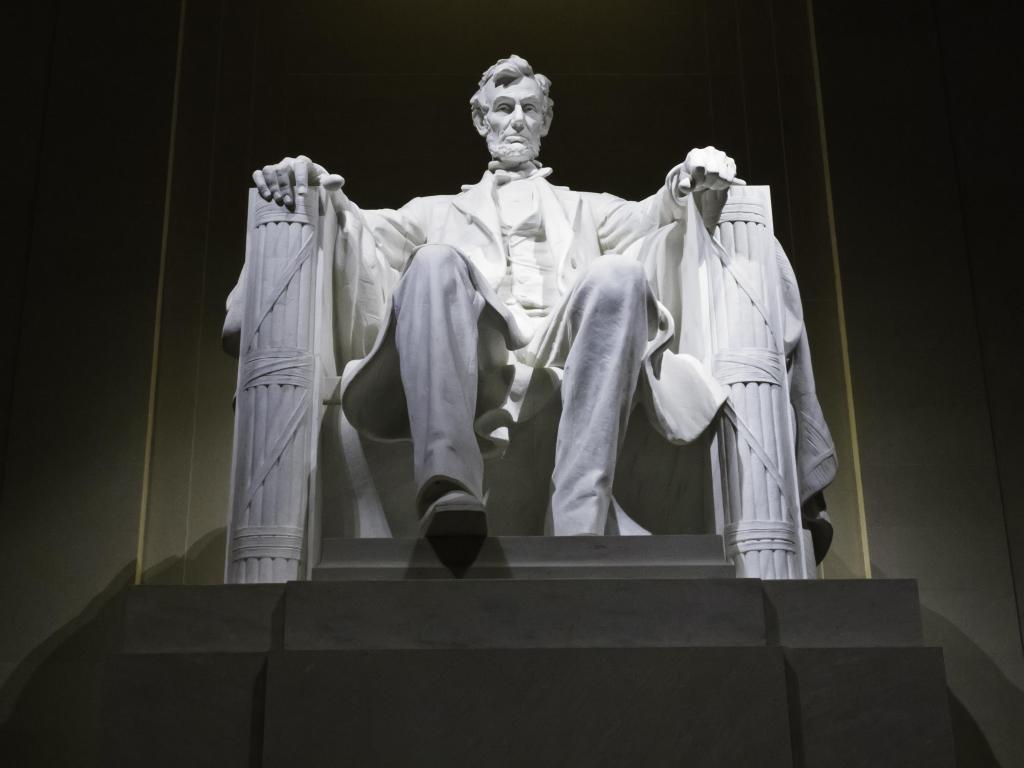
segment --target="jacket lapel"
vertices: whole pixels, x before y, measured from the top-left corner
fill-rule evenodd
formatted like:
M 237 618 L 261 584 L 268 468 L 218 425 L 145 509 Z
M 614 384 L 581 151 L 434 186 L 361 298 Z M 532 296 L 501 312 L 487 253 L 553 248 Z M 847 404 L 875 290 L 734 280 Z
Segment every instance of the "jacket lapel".
M 559 281 L 566 284 L 561 286 L 564 291 L 572 281 L 568 278 L 576 265 L 568 264 L 580 222 L 581 196 L 577 193 L 559 188 L 556 195 L 555 188 L 544 179 L 536 181 L 546 235 L 552 251 Z
M 477 184 L 469 186 L 452 200 L 452 205 L 465 215 L 488 235 L 494 246 L 500 251 L 502 242 L 500 225 L 497 208 L 494 199 L 494 175 L 488 171 L 484 173 L 481 179 Z
M 579 193 L 551 186 L 543 177 L 535 181 L 547 239 L 550 245 L 560 282 L 565 282 L 564 289 L 572 282 L 570 278 L 575 266 L 571 264 L 571 256 L 580 222 L 582 199 Z M 488 170 L 477 184 L 469 186 L 452 200 L 452 205 L 485 233 L 492 247 L 493 257 L 505 261 L 498 210 L 494 198 L 494 176 Z

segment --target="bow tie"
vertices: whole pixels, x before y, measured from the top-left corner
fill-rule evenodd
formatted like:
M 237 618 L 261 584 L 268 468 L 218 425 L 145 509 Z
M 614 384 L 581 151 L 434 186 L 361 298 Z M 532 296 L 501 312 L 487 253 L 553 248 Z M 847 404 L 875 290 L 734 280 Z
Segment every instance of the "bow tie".
M 552 173 L 552 169 L 548 167 L 542 167 L 535 163 L 533 167 L 520 170 L 509 170 L 501 168 L 491 168 L 494 175 L 495 184 L 499 186 L 503 185 L 511 181 L 538 178 L 544 178 Z

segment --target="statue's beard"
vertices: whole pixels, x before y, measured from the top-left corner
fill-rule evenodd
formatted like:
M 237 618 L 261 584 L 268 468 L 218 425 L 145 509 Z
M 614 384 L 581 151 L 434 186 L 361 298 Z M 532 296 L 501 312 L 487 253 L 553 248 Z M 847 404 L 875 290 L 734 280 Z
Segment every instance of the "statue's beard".
M 540 147 L 539 142 L 507 142 L 500 139 L 488 139 L 488 148 L 491 156 L 505 166 L 516 166 L 530 161 L 536 158 L 539 154 Z

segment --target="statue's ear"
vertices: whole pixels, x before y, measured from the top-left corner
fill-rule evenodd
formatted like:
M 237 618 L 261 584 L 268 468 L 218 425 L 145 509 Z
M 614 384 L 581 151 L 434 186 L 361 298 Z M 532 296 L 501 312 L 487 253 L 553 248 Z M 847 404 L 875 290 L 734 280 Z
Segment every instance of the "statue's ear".
M 550 105 L 544 115 L 541 131 L 541 138 L 546 137 L 550 129 L 554 114 L 554 109 L 553 105 Z
M 489 127 L 485 117 L 485 113 L 481 110 L 473 108 L 472 115 L 474 125 L 478 133 L 481 137 L 485 137 L 488 133 Z

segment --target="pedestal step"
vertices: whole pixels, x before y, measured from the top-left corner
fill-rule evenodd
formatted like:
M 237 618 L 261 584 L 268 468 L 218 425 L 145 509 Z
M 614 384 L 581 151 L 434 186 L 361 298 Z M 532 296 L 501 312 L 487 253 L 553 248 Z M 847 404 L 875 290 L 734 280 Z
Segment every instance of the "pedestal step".
M 520 581 L 470 579 L 454 581 L 300 582 L 287 585 L 283 648 L 288 650 L 514 648 L 766 646 L 765 612 L 760 581 L 731 579 L 703 580 L 682 579 L 572 580 L 565 579 Z
M 716 535 L 675 535 L 671 536 L 595 537 L 493 537 L 481 540 L 461 539 L 324 539 L 320 562 L 313 570 L 313 580 L 419 579 L 460 577 L 498 579 L 569 578 L 573 579 L 684 578 L 728 578 L 734 576 L 734 566 L 726 560 L 721 537 Z
M 125 603 L 123 650 L 130 653 L 207 652 L 255 652 L 287 648 L 296 650 L 364 648 L 507 647 L 621 647 L 719 645 L 780 645 L 792 647 L 911 647 L 923 644 L 916 584 L 909 580 L 792 581 L 765 582 L 735 579 L 633 579 L 620 580 L 562 579 L 512 581 L 471 579 L 331 582 L 292 582 L 286 585 L 144 586 L 131 589 Z
M 107 661 L 101 719 L 108 765 L 329 766 L 578 766 L 860 766 L 864 765 L 953 766 L 952 742 L 941 650 L 923 647 L 916 587 L 911 581 L 766 582 L 732 579 L 562 577 L 545 579 L 399 579 L 304 582 L 268 586 L 142 587 L 130 591 L 125 606 L 123 652 Z

